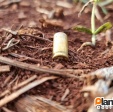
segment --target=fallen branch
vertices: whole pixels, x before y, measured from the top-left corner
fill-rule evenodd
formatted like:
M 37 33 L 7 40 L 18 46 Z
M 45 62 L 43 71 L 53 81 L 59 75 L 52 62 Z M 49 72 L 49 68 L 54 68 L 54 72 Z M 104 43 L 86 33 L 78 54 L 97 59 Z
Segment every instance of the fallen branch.
M 51 80 L 57 78 L 52 76 L 50 77 L 45 77 L 39 80 L 35 80 L 35 81 L 30 83 L 30 84 L 27 85 L 17 91 L 6 97 L 1 100 L 0 101 L 0 107 L 1 107 L 13 100 L 20 96 L 22 94 L 35 87 L 45 82 L 46 81 Z
M 17 67 L 24 69 L 29 70 L 36 72 L 41 72 L 48 73 L 59 76 L 71 77 L 79 79 L 80 77 L 81 76 L 76 76 L 72 74 L 65 72 L 66 71 L 62 72 L 57 70 L 50 69 L 46 69 L 38 67 L 36 66 L 38 65 L 33 65 L 22 62 L 21 62 L 14 60 L 1 56 L 0 57 L 0 62 L 3 63 Z

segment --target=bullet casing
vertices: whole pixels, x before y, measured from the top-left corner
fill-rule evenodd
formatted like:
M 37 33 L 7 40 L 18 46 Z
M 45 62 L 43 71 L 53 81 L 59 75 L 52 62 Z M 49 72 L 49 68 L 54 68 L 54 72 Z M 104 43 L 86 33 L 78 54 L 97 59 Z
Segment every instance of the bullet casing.
M 53 58 L 62 57 L 68 58 L 68 39 L 66 34 L 62 32 L 57 32 L 59 33 L 55 33 L 53 41 Z

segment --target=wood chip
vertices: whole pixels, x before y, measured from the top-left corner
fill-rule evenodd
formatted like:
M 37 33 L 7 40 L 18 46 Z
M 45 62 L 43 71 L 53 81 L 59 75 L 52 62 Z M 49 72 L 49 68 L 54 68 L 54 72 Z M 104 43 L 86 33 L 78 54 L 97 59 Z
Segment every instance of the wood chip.
M 30 6 L 30 2 L 26 1 L 21 1 L 20 4 L 20 6 L 25 7 L 29 7 Z
M 72 8 L 73 7 L 72 4 L 69 3 L 64 1 L 57 1 L 56 5 L 66 8 Z
M 4 66 L 0 66 L 0 72 L 9 72 L 10 70 L 10 66 L 6 65 Z
M 27 18 L 24 12 L 21 11 L 18 15 L 18 19 L 22 20 L 20 19 L 26 19 Z
M 27 96 L 21 99 L 16 102 L 16 107 L 18 112 L 29 112 L 30 109 L 30 112 L 71 112 L 71 109 L 69 109 L 66 107 L 61 105 L 54 101 L 52 101 L 48 99 L 38 96 Z
M 60 63 L 56 64 L 57 65 L 53 68 L 56 69 L 62 69 L 64 66 Z
M 41 18 L 43 19 L 39 19 L 39 22 L 43 25 L 41 26 L 45 28 L 49 26 L 59 27 L 63 27 L 64 25 L 63 26 L 63 21 L 55 19 L 49 20 L 51 19 L 47 19 Z
M 36 80 L 27 85 L 20 89 L 15 92 L 14 92 L 8 96 L 0 100 L 0 107 L 1 107 L 10 102 L 18 97 L 22 94 L 35 87 L 45 82 L 46 81 L 51 80 L 57 78 L 52 76 L 50 77 L 45 77 L 39 80 Z
M 67 96 L 70 92 L 71 91 L 67 88 L 64 93 L 61 99 L 61 101 L 64 101 Z

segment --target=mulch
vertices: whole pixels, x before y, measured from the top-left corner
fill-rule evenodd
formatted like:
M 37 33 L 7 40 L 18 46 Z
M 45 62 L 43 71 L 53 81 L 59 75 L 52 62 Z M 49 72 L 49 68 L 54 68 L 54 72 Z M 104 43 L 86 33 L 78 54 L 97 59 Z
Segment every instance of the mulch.
M 43 18 L 45 14 L 42 14 L 36 11 L 37 7 L 38 9 L 38 4 L 34 3 L 36 2 L 32 0 L 26 1 L 28 0 L 22 0 L 26 2 L 27 3 L 26 4 L 22 3 L 12 4 L 5 8 L 1 8 L 0 13 L 0 28 L 11 28 L 12 26 L 12 30 L 15 31 L 23 24 L 23 28 L 27 29 L 28 33 L 35 35 L 39 34 L 40 31 L 43 35 L 39 35 L 41 38 L 44 34 L 44 38 L 48 39 L 52 41 L 53 39 L 53 35 L 57 32 L 61 31 L 66 33 L 68 35 L 69 49 L 69 58 L 68 60 L 56 59 L 52 60 L 52 46 L 53 46 L 52 42 L 46 41 L 41 40 L 33 37 L 27 36 L 18 36 L 14 35 L 13 38 L 20 41 L 18 44 L 6 50 L 2 51 L 1 50 L 1 55 L 12 59 L 24 62 L 31 64 L 35 64 L 38 66 L 45 68 L 50 68 L 54 69 L 58 67 L 58 69 L 80 69 L 85 70 L 94 71 L 100 68 L 108 67 L 113 65 L 113 56 L 108 57 L 106 58 L 102 56 L 101 57 L 101 53 L 105 51 L 108 47 L 106 45 L 104 36 L 99 42 L 98 40 L 95 48 L 91 48 L 90 46 L 84 47 L 82 51 L 77 52 L 77 50 L 81 45 L 83 43 L 87 41 L 91 41 L 90 35 L 85 34 L 74 31 L 66 27 L 70 27 L 74 25 L 72 24 L 81 24 L 90 27 L 90 12 L 84 14 L 84 12 L 80 19 L 77 16 L 78 13 L 75 11 L 76 5 L 72 8 L 66 9 L 68 8 L 64 8 L 64 12 L 70 13 L 61 18 L 57 19 L 63 21 L 63 23 L 64 27 L 61 27 L 49 25 L 46 27 L 42 27 L 42 23 L 39 22 L 39 19 Z M 45 82 L 37 87 L 35 87 L 19 97 L 18 99 L 26 95 L 40 95 L 53 100 L 60 103 L 61 104 L 66 106 L 73 105 L 74 107 L 74 112 L 86 112 L 88 107 L 87 102 L 88 104 L 87 99 L 84 98 L 82 93 L 80 91 L 83 87 L 84 86 L 84 82 L 77 79 L 71 78 L 58 77 L 60 78 L 53 80 Z M 3 84 L 5 80 L 9 75 L 13 74 L 11 80 L 15 80 L 16 76 L 18 80 L 18 83 L 23 81 L 35 74 L 37 75 L 39 79 L 46 76 L 50 76 L 50 74 L 46 73 L 38 73 L 31 71 L 15 67 L 11 67 L 11 68 L 10 72 L 2 73 L 0 75 L 0 94 L 8 88 L 11 88 L 17 82 L 15 81 L 12 83 L 8 84 L 4 87 L 2 87 Z M 41 0 L 38 0 L 38 3 L 42 3 L 41 8 L 45 8 L 49 10 L 53 9 L 54 4 L 56 1 L 51 2 L 52 5 L 44 6 L 44 4 L 48 1 L 44 0 L 46 2 L 41 2 Z M 37 60 L 37 61 L 30 60 L 26 58 L 18 58 L 11 55 L 11 53 L 14 53 L 30 57 Z M 6 106 L 10 109 L 15 111 L 15 107 L 13 106 L 17 100 L 17 99 L 7 104 L 9 105 Z M 69 89 L 69 93 L 65 99 L 64 101 L 60 101 L 66 89 Z M 2 49 L 5 44 L 3 46 L 3 41 L 4 41 L 6 37 L 4 36 L 5 37 L 0 39 L 0 46 Z M 113 12 L 110 12 L 111 16 L 105 21 L 113 21 Z M 0 31 L 0 36 L 6 35 L 4 31 Z M 29 28 L 30 23 L 35 25 L 29 30 L 28 26 Z M 22 17 L 19 16 L 20 13 L 24 13 L 25 18 L 21 15 Z M 101 24 L 98 20 L 97 23 L 97 27 Z M 26 30 L 23 31 L 26 33 Z M 8 41 L 4 42 L 7 43 Z M 3 65 L 2 62 L 1 65 Z M 79 73 L 78 76 L 80 75 Z

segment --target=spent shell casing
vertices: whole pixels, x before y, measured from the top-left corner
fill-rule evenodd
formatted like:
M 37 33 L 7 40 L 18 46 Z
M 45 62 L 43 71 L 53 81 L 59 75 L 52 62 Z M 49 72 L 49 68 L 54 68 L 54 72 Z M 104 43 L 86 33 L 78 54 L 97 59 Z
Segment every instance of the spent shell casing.
M 62 32 L 59 32 L 54 34 L 53 45 L 53 59 L 59 57 L 69 58 L 68 57 L 68 39 L 66 34 Z

